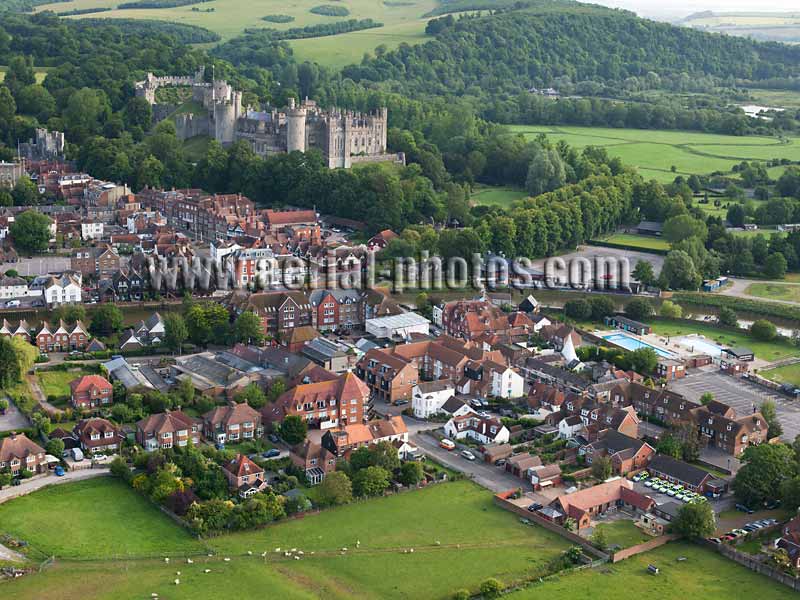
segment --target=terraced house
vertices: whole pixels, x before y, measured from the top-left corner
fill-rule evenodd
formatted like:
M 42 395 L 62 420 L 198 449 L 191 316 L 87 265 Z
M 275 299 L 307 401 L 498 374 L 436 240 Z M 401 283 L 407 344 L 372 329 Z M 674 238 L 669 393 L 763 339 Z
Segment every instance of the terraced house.
M 63 352 L 77 350 L 85 350 L 88 345 L 90 338 L 88 331 L 81 321 L 76 322 L 70 326 L 66 325 L 62 319 L 56 327 L 44 321 L 41 329 L 36 336 L 36 344 L 41 352 Z
M 291 292 L 267 292 L 251 294 L 247 292 L 235 292 L 228 298 L 228 303 L 237 315 L 247 310 L 254 312 L 261 320 L 264 334 L 271 337 L 283 334 L 296 327 L 308 326 L 312 324 L 312 306 L 304 293 L 296 290 Z
M 247 404 L 232 401 L 226 406 L 217 407 L 203 415 L 203 433 L 205 438 L 215 443 L 223 444 L 229 442 L 236 442 L 242 440 L 249 440 L 263 435 L 262 419 L 261 414 Z

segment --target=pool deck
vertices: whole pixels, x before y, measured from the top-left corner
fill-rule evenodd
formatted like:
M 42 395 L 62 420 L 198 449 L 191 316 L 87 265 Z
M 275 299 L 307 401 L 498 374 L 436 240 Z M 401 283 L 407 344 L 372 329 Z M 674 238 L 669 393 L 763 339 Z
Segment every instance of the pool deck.
M 668 345 L 666 338 L 655 334 L 637 335 L 630 332 L 619 329 L 611 330 L 598 330 L 591 333 L 604 339 L 608 336 L 623 335 L 628 337 L 642 344 L 656 349 L 661 359 L 681 359 L 697 353 L 689 353 L 687 349 L 676 344 Z M 624 346 L 617 344 L 612 341 L 606 340 L 611 344 L 627 350 Z M 664 356 L 659 353 L 668 353 L 668 356 Z

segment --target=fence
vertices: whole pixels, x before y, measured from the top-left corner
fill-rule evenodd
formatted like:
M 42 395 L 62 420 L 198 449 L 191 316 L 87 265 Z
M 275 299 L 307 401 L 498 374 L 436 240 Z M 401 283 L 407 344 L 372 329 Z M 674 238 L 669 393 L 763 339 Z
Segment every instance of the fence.
M 786 586 L 796 591 L 800 591 L 800 578 L 794 577 L 765 564 L 754 557 L 748 554 L 741 552 L 726 544 L 713 544 L 707 541 L 707 545 L 715 547 L 717 551 L 735 562 Z
M 581 546 L 587 553 L 605 562 L 609 560 L 609 555 L 599 550 L 590 544 L 589 541 L 570 531 L 561 526 L 547 520 L 508 500 L 506 496 L 512 492 L 507 492 L 494 495 L 494 503 L 499 507 L 523 517 L 577 545 Z
M 673 540 L 679 539 L 680 536 L 673 534 L 666 534 L 645 542 L 636 545 L 616 552 L 612 555 L 611 560 L 612 563 L 616 563 L 636 555 L 646 552 L 664 545 Z

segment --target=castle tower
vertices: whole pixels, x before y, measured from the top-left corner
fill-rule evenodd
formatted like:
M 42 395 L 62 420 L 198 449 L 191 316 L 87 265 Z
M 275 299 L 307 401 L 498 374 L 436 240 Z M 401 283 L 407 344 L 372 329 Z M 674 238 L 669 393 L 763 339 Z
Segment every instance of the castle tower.
M 306 119 L 307 113 L 306 108 L 296 106 L 294 98 L 290 98 L 289 105 L 286 115 L 287 119 L 287 152 L 298 151 L 305 152 L 306 148 Z
M 213 107 L 215 138 L 219 143 L 224 145 L 233 143 L 235 130 L 236 118 L 236 110 L 235 105 L 231 102 L 216 102 Z

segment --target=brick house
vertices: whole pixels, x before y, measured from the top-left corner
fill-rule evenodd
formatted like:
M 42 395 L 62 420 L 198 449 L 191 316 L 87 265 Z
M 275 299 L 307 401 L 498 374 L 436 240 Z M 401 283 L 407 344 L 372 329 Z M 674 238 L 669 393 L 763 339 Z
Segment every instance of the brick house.
M 45 450 L 31 440 L 23 433 L 12 432 L 11 435 L 0 440 L 0 472 L 9 469 L 12 475 L 16 476 L 23 470 L 28 470 L 34 473 L 42 473 L 46 468 Z
M 281 395 L 275 403 L 266 405 L 262 410 L 263 419 L 272 423 L 280 423 L 289 415 L 301 416 L 311 426 L 326 429 L 362 423 L 369 413 L 370 390 L 364 382 L 349 371 L 339 376 L 310 383 L 300 384 Z
M 409 400 L 419 379 L 419 371 L 414 365 L 400 357 L 378 349 L 372 349 L 367 352 L 357 364 L 356 373 L 360 379 L 364 381 L 376 398 L 380 399 L 392 404 L 402 399 Z
M 311 485 L 316 485 L 320 483 L 328 473 L 336 470 L 336 458 L 334 454 L 321 445 L 306 439 L 302 446 L 297 447 L 291 452 L 290 457 L 292 463 L 304 470 L 307 479 Z
M 247 404 L 232 401 L 226 406 L 216 407 L 203 416 L 203 434 L 206 439 L 215 443 L 233 442 L 261 437 L 263 431 L 261 414 Z
M 309 298 L 313 311 L 312 318 L 312 323 L 318 330 L 323 331 L 335 329 L 344 329 L 348 330 L 364 324 L 364 294 L 357 290 L 333 290 L 315 290 L 310 293 Z
M 264 334 L 273 337 L 283 334 L 296 327 L 308 326 L 312 325 L 312 307 L 305 294 L 299 291 L 289 292 L 264 292 L 258 293 L 236 292 L 230 296 L 229 303 L 236 314 L 248 310 L 255 313 L 261 320 Z
M 19 321 L 16 327 L 12 326 L 6 319 L 3 319 L 0 329 L 0 337 L 20 337 L 30 344 L 31 342 L 30 327 L 24 319 Z
M 80 273 L 85 276 L 94 276 L 98 278 L 105 278 L 110 277 L 120 269 L 120 258 L 116 251 L 109 245 L 95 246 L 97 247 L 80 248 L 73 251 L 70 261 L 70 269 Z
M 106 419 L 98 418 L 91 418 L 79 421 L 74 428 L 73 433 L 78 440 L 83 451 L 88 454 L 105 453 L 115 453 L 120 450 L 124 437 L 119 428 Z
M 600 432 L 596 441 L 578 451 L 584 455 L 586 464 L 591 465 L 598 457 L 610 457 L 613 473 L 624 476 L 631 472 L 647 467 L 655 454 L 654 448 L 643 441 L 618 432 L 612 429 L 607 429 Z
M 85 350 L 89 343 L 90 336 L 86 328 L 81 321 L 77 321 L 73 326 L 67 326 L 62 319 L 57 326 L 52 325 L 44 321 L 40 330 L 36 336 L 36 344 L 41 352 L 63 352 L 75 350 Z
M 575 520 L 579 531 L 591 526 L 592 520 L 606 512 L 610 509 L 625 508 L 639 514 L 646 513 L 656 504 L 649 496 L 645 496 L 634 491 L 632 482 L 625 479 L 619 479 L 604 483 L 569 494 L 565 494 L 558 497 L 549 505 L 557 509 L 567 517 Z
M 71 397 L 70 402 L 73 408 L 80 410 L 94 409 L 103 406 L 109 405 L 113 403 L 113 387 L 109 381 L 100 375 L 86 375 L 74 380 L 70 382 Z
M 147 451 L 152 451 L 161 448 L 184 447 L 190 442 L 196 446 L 200 443 L 203 422 L 199 419 L 190 416 L 178 410 L 152 415 L 136 423 L 136 441 Z
M 264 475 L 264 469 L 259 466 L 244 454 L 237 454 L 234 458 L 227 462 L 223 466 L 223 471 L 228 481 L 230 489 L 238 491 L 240 497 L 247 498 L 261 491 L 267 487 Z
M 396 416 L 385 419 L 377 419 L 363 424 L 359 423 L 351 424 L 336 430 L 329 430 L 322 437 L 322 445 L 337 457 L 344 456 L 356 448 L 382 442 L 408 441 L 408 430 L 401 416 Z

